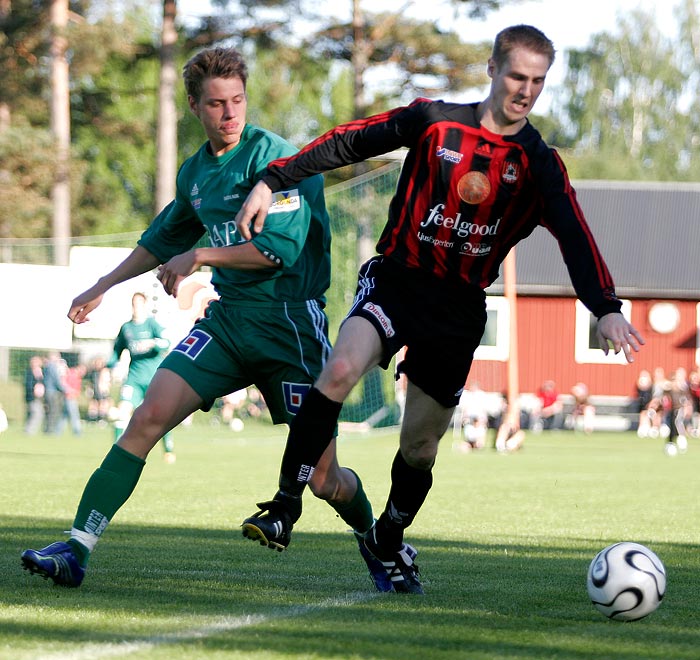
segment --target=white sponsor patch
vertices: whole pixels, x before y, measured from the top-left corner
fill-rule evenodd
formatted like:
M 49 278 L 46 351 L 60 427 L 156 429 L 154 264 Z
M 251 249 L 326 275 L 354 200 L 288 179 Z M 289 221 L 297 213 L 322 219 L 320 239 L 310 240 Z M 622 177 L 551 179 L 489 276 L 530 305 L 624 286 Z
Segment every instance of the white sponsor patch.
M 395 332 L 390 320 L 380 306 L 372 303 L 366 303 L 362 308 L 367 311 L 375 317 L 380 323 L 384 331 L 387 338 L 394 336 Z
M 300 197 L 298 189 L 293 189 L 286 191 L 281 191 L 273 193 L 272 202 L 267 214 L 288 212 L 295 211 L 300 209 Z

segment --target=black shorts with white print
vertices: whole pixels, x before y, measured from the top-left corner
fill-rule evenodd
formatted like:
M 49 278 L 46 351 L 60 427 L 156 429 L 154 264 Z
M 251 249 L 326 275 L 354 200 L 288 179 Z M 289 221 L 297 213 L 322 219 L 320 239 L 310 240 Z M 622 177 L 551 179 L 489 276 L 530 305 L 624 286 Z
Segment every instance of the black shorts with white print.
M 416 385 L 446 408 L 456 407 L 470 369 L 474 353 L 479 344 L 486 325 L 485 292 L 480 288 L 446 282 L 420 270 L 403 267 L 382 256 L 377 256 L 364 263 L 359 272 L 355 300 L 346 318 L 360 316 L 373 324 L 383 343 L 384 353 L 380 366 L 387 370 L 393 355 L 406 346 L 405 358 L 398 368 Z

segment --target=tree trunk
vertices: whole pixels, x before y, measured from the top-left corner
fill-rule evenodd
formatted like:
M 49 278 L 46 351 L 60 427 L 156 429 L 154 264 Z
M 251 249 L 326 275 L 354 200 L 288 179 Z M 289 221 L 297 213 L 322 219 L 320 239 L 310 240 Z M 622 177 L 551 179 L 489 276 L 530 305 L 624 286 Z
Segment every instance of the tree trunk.
M 175 27 L 176 7 L 176 0 L 163 0 L 163 17 L 160 58 L 161 68 L 160 72 L 157 128 L 155 214 L 159 213 L 175 196 L 175 185 L 177 170 L 177 114 L 175 100 L 175 89 L 177 78 L 175 63 L 175 53 L 177 34 Z
M 68 265 L 69 256 L 70 224 L 70 155 L 70 116 L 69 93 L 69 68 L 66 54 L 68 43 L 65 35 L 68 21 L 68 0 L 52 0 L 50 11 L 52 33 L 51 40 L 51 126 L 56 145 L 56 168 L 52 191 L 53 215 L 54 264 L 63 266 Z
M 353 0 L 353 12 L 352 19 L 353 31 L 352 62 L 354 89 L 354 119 L 365 117 L 367 108 L 364 85 L 364 75 L 368 65 L 368 51 L 369 45 L 365 35 L 366 27 L 364 15 L 360 6 L 360 0 Z M 358 266 L 368 260 L 374 253 L 374 246 L 372 238 L 371 223 L 365 212 L 361 210 L 356 218 L 358 234 L 357 251 Z M 358 176 L 367 171 L 367 164 L 358 162 L 353 168 L 354 176 Z

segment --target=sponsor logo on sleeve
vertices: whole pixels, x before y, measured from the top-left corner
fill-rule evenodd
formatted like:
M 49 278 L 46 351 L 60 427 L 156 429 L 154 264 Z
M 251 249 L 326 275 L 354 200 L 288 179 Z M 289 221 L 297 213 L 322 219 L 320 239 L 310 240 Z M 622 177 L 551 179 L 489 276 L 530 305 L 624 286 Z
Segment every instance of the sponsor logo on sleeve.
M 267 214 L 292 212 L 301 209 L 300 195 L 298 189 L 293 189 L 286 191 L 281 191 L 273 193 L 272 202 Z
M 436 147 L 436 156 L 445 160 L 446 161 L 458 164 L 460 163 L 463 157 L 462 153 L 451 150 L 441 146 Z

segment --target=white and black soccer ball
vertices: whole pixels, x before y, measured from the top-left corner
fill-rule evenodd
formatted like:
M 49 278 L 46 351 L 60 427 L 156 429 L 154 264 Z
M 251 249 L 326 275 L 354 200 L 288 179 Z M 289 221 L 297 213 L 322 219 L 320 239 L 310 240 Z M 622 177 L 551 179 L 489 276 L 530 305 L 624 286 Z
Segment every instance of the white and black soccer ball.
M 590 565 L 587 577 L 587 590 L 593 605 L 603 614 L 612 620 L 631 621 L 641 619 L 656 610 L 664 596 L 666 588 L 666 572 L 663 564 L 655 553 L 643 545 L 632 542 L 621 542 L 606 547 L 597 554 Z

